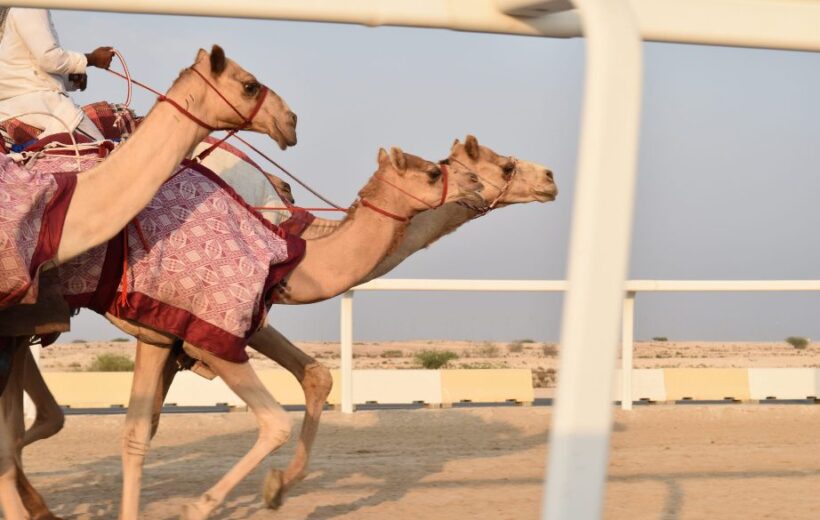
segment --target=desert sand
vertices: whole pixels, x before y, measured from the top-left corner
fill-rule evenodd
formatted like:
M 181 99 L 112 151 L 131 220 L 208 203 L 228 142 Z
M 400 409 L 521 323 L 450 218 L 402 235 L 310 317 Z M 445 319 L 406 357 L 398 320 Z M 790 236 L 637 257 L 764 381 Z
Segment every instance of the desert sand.
M 264 509 L 258 492 L 265 468 L 259 469 L 233 493 L 214 519 L 428 519 L 514 520 L 538 518 L 551 412 L 549 407 L 358 412 L 351 416 L 329 411 L 319 435 L 310 477 L 296 488 L 278 513 Z M 820 508 L 820 499 L 814 494 L 820 483 L 820 440 L 815 433 L 820 425 L 820 408 L 811 405 L 735 405 L 703 406 L 642 406 L 632 412 L 616 411 L 604 518 L 615 520 L 688 520 L 815 519 Z M 153 520 L 177 518 L 182 504 L 210 486 L 254 441 L 254 423 L 250 413 L 166 415 L 145 466 L 143 518 Z M 24 460 L 33 480 L 59 514 L 72 519 L 115 518 L 119 488 L 119 432 L 123 416 L 69 416 L 63 433 L 28 449 Z M 293 450 L 293 441 L 270 461 L 281 468 Z M 300 413 L 291 414 L 298 427 Z

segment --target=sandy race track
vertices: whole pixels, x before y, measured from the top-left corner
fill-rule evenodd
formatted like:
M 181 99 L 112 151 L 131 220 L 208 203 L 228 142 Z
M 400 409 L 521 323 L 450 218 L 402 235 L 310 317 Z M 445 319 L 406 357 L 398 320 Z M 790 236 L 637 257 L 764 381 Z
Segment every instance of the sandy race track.
M 258 470 L 230 496 L 227 505 L 213 517 L 219 519 L 459 519 L 516 520 L 538 518 L 550 408 L 502 408 L 361 412 L 349 416 L 329 411 L 320 434 L 310 478 L 297 487 L 279 513 L 262 508 L 258 492 L 264 471 Z M 820 503 L 820 408 L 808 405 L 735 405 L 701 406 L 643 406 L 630 413 L 617 410 L 605 518 L 621 520 L 788 519 L 817 519 Z M 206 489 L 254 442 L 254 418 L 246 412 L 223 414 L 169 415 L 164 418 L 146 465 L 143 518 L 153 520 L 177 518 L 182 503 Z M 115 518 L 119 488 L 118 434 L 124 416 L 69 416 L 63 433 L 28 449 L 24 459 L 31 477 L 57 512 L 68 518 Z M 293 447 L 292 440 L 285 451 L 271 459 L 278 466 L 283 466 Z M 293 413 L 296 428 L 302 414 Z

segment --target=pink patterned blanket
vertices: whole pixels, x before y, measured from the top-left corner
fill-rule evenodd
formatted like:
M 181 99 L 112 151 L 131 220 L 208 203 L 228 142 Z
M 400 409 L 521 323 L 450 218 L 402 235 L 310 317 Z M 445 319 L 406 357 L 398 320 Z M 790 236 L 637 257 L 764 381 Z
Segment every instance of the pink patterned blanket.
M 55 176 L 48 172 L 24 169 L 16 164 L 6 155 L 0 153 L 0 310 L 19 303 L 33 303 L 37 298 L 39 274 L 43 265 L 52 260 L 57 251 L 60 242 L 64 220 L 77 180 L 72 176 Z
M 74 307 L 88 307 L 102 313 L 107 312 L 174 335 L 230 361 L 240 362 L 248 360 L 244 348 L 250 335 L 259 327 L 273 302 L 273 287 L 298 264 L 304 252 L 304 241 L 277 228 L 252 209 L 213 172 L 195 163 L 186 163 L 184 168 L 163 186 L 150 204 L 122 234 L 104 246 L 94 249 L 59 268 L 64 297 Z M 128 251 L 126 272 L 123 277 L 124 250 Z M 123 280 L 127 291 L 122 294 Z

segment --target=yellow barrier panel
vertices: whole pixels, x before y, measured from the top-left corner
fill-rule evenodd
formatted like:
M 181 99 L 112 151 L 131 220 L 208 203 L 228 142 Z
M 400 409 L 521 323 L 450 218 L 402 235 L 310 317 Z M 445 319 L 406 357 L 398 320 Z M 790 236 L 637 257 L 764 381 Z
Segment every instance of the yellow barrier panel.
M 482 402 L 495 402 L 514 401 L 524 403 L 531 403 L 534 399 L 531 370 L 527 369 L 474 369 L 470 370 L 442 370 L 442 403 L 455 403 L 463 401 Z
M 113 406 L 126 406 L 129 400 L 131 383 L 133 374 L 129 372 L 44 372 L 44 379 L 54 395 L 59 405 L 75 408 L 107 408 Z
M 744 368 L 699 368 L 693 369 L 683 368 L 664 369 L 664 376 L 667 400 L 693 399 L 698 400 L 718 400 L 726 398 L 731 398 L 739 400 L 750 400 L 748 370 Z

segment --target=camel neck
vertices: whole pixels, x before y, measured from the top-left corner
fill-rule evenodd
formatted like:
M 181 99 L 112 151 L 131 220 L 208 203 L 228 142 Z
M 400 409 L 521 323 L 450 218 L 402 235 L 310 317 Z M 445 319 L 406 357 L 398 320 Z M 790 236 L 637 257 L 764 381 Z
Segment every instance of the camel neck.
M 307 241 L 305 255 L 303 259 L 287 280 L 280 303 L 293 304 L 309 303 L 324 300 L 345 292 L 356 285 L 385 257 L 409 224 L 394 219 L 357 204 L 351 210 L 350 215 L 330 235 Z M 395 205 L 380 200 L 380 206 L 403 215 L 409 215 L 407 210 L 395 209 Z

